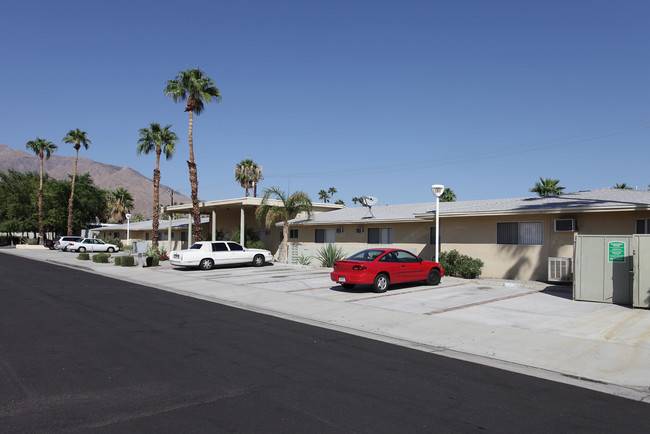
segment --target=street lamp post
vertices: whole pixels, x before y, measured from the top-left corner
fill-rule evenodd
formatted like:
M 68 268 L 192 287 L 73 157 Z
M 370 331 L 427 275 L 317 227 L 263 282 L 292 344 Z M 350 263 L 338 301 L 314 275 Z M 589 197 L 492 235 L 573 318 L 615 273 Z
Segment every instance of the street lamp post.
M 445 186 L 440 184 L 432 185 L 431 189 L 436 198 L 436 203 L 435 226 L 435 262 L 439 262 L 439 202 L 439 197 L 443 194 Z
M 128 213 L 124 216 L 126 216 L 127 222 L 127 245 L 130 245 L 130 222 L 131 214 Z

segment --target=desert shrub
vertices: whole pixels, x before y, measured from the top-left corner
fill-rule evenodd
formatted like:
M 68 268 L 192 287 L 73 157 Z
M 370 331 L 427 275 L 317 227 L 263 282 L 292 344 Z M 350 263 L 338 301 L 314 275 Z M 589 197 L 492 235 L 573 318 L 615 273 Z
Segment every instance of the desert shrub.
M 332 244 L 327 244 L 327 245 L 318 250 L 316 254 L 316 259 L 320 260 L 322 267 L 333 267 L 335 261 L 339 260 L 344 259 L 346 255 L 341 247 L 336 247 Z
M 90 256 L 89 253 L 80 253 L 77 255 L 77 259 L 80 260 L 90 260 Z
M 93 262 L 98 263 L 108 263 L 111 256 L 110 254 L 104 253 L 99 253 L 94 255 L 93 254 L 92 260 Z
M 313 257 L 308 255 L 306 256 L 305 254 L 301 254 L 297 259 L 298 264 L 306 266 L 311 264 L 311 260 Z
M 129 245 L 127 245 L 120 249 L 123 251 L 126 252 L 133 252 L 133 244 Z
M 114 259 L 114 264 L 117 266 L 121 266 L 123 256 L 115 256 Z
M 120 264 L 122 266 L 127 266 L 125 267 L 131 266 L 135 266 L 136 264 L 135 257 L 133 256 L 122 256 L 122 258 Z
M 469 256 L 461 254 L 455 249 L 448 252 L 443 252 L 440 254 L 439 261 L 445 271 L 445 275 L 465 278 L 470 279 L 479 277 L 481 273 L 484 264 L 482 260 L 473 258 Z

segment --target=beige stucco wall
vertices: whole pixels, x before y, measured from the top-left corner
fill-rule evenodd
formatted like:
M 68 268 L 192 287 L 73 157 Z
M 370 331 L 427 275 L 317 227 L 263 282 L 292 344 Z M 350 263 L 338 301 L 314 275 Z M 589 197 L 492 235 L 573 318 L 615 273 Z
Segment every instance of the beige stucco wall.
M 554 220 L 573 218 L 576 222 L 577 232 L 585 234 L 634 234 L 637 218 L 650 218 L 650 212 L 600 212 L 549 214 L 529 214 L 498 216 L 464 217 L 441 217 L 440 224 L 441 252 L 457 249 L 461 253 L 484 261 L 482 277 L 530 280 L 546 280 L 548 276 L 548 257 L 573 257 L 574 232 L 554 232 Z M 426 259 L 432 259 L 435 254 L 435 246 L 429 243 L 429 232 L 435 221 L 422 222 L 403 222 L 372 224 L 363 223 L 314 226 L 291 226 L 299 231 L 299 238 L 291 240 L 294 250 L 294 257 L 298 254 L 312 254 L 324 245 L 315 243 L 315 229 L 321 229 L 341 227 L 344 232 L 335 234 L 335 244 L 343 248 L 346 253 L 351 253 L 368 247 L 367 240 L 367 228 L 393 227 L 393 244 L 385 246 L 405 249 L 415 253 Z M 517 245 L 497 245 L 497 226 L 498 222 L 543 222 L 543 244 L 531 246 Z M 356 227 L 364 227 L 363 233 L 356 233 Z

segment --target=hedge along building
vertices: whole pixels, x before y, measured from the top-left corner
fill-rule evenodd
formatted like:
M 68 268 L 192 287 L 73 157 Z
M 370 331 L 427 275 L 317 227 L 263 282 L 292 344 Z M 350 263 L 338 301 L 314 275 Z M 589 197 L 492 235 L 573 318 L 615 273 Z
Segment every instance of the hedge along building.
M 569 272 L 574 246 L 574 233 L 619 235 L 650 232 L 650 191 L 612 189 L 600 189 L 548 197 L 486 200 L 439 203 L 440 252 L 455 250 L 483 261 L 482 277 L 530 280 L 549 280 L 549 257 L 552 263 L 568 264 Z M 432 259 L 435 253 L 435 202 L 417 204 L 346 208 L 316 215 L 310 220 L 297 218 L 290 222 L 290 260 L 296 261 L 299 256 L 316 256 L 318 250 L 328 243 L 335 244 L 349 254 L 371 246 L 393 247 L 408 250 L 426 259 Z M 556 280 L 564 280 L 564 276 L 557 276 Z

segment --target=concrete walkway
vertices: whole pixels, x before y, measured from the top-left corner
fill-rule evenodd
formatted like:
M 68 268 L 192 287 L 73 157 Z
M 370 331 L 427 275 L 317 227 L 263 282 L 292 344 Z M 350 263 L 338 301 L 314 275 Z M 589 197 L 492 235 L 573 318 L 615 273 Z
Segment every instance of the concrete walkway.
M 650 311 L 606 304 L 571 301 L 571 287 L 553 286 L 540 283 L 487 280 L 470 280 L 444 277 L 440 286 L 397 285 L 384 294 L 377 294 L 364 287 L 346 290 L 329 280 L 329 270 L 279 264 L 260 268 L 246 267 L 222 268 L 209 271 L 189 270 L 172 267 L 168 262 L 152 268 L 123 267 L 77 260 L 76 254 L 40 249 L 5 249 L 0 252 L 71 267 L 164 290 L 414 348 L 421 350 L 596 390 L 650 403 Z

